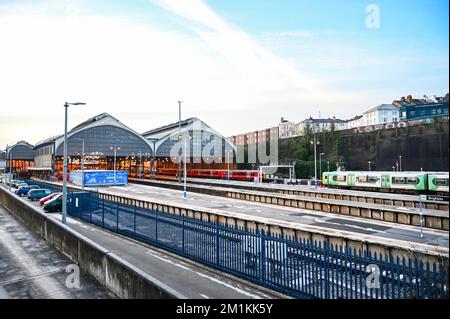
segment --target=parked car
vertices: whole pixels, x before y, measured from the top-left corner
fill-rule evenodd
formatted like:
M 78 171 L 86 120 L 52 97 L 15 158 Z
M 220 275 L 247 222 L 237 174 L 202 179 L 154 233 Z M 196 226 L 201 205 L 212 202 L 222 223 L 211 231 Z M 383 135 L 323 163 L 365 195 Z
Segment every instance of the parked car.
M 33 189 L 28 192 L 27 197 L 30 201 L 38 200 L 51 194 L 52 192 L 51 190 L 47 189 Z
M 7 185 L 9 186 L 9 185 L 13 186 L 16 181 L 17 183 L 17 180 L 12 180 L 14 179 L 7 181 Z
M 28 186 L 28 184 L 24 182 L 20 182 L 15 184 L 17 189 L 23 186 Z
M 30 190 L 36 189 L 40 189 L 40 187 L 35 185 L 25 185 L 27 186 L 22 186 L 17 190 L 15 192 L 17 195 L 22 196 L 27 195 Z
M 58 193 L 53 193 L 45 197 L 40 200 L 40 205 L 42 206 L 46 205 L 44 204 L 51 200 L 57 196 L 61 195 L 63 193 L 56 192 Z
M 62 210 L 62 195 L 61 193 L 57 196 L 45 203 L 44 207 L 43 207 L 45 211 L 50 212 L 61 212 Z
M 23 181 L 19 180 L 15 180 L 13 184 L 11 185 L 15 188 L 17 188 L 21 185 L 20 184 L 26 183 Z

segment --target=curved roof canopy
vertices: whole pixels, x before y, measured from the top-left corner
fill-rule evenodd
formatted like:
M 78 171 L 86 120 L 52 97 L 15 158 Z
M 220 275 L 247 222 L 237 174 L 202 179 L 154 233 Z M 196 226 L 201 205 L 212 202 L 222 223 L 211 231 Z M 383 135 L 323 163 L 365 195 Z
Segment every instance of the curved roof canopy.
M 10 156 L 13 160 L 24 160 L 33 161 L 35 153 L 32 145 L 27 142 L 22 140 L 11 146 L 8 146 L 6 150 L 6 156 L 9 160 Z
M 181 147 L 179 138 L 180 134 L 184 138 L 192 137 L 189 141 L 190 157 L 200 158 L 201 157 L 212 157 L 216 156 L 221 157 L 225 157 L 225 150 L 231 150 L 235 151 L 235 146 L 224 137 L 205 123 L 197 118 L 194 117 L 178 122 L 148 131 L 142 134 L 147 139 L 155 143 L 156 152 L 156 156 L 163 157 L 170 157 L 175 155 L 175 153 L 181 155 Z
M 105 156 L 114 156 L 114 150 L 110 147 L 116 147 L 116 152 L 117 156 L 132 156 L 141 154 L 145 156 L 152 156 L 153 152 L 151 143 L 141 135 L 128 127 L 112 116 L 107 113 L 102 113 L 81 123 L 68 132 L 67 136 L 68 142 L 68 156 L 76 156 L 82 152 L 82 144 L 84 140 L 85 152 L 86 155 L 94 154 L 96 155 L 101 154 Z M 57 156 L 63 155 L 64 139 L 64 135 L 59 135 L 40 141 L 35 149 L 49 145 L 54 143 Z

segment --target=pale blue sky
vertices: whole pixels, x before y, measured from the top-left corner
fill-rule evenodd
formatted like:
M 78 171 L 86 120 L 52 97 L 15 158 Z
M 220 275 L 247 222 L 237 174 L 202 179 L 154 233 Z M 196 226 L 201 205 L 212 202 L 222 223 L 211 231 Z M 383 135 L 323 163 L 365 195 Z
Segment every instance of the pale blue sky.
M 34 138 L 30 138 L 31 143 L 61 131 L 60 114 L 51 110 L 68 99 L 86 100 L 90 107 L 75 113 L 69 120 L 74 125 L 92 115 L 107 111 L 119 118 L 126 124 L 141 132 L 176 120 L 176 100 L 184 101 L 184 116 L 197 116 L 225 135 L 233 134 L 277 125 L 281 116 L 297 122 L 311 115 L 329 117 L 350 118 L 377 104 L 387 103 L 403 95 L 421 96 L 425 94 L 443 95 L 448 92 L 449 52 L 449 2 L 445 0 L 386 0 L 374 1 L 352 0 L 244 0 L 74 0 L 11 1 L 0 0 L 0 40 L 3 45 L 0 54 L 0 84 L 5 90 L 0 97 L 0 146 L 24 138 L 23 131 L 13 129 L 10 123 L 21 117 L 25 108 L 30 112 L 27 126 Z M 372 3 L 380 8 L 380 29 L 366 28 L 366 6 Z M 45 125 L 47 120 L 59 124 Z

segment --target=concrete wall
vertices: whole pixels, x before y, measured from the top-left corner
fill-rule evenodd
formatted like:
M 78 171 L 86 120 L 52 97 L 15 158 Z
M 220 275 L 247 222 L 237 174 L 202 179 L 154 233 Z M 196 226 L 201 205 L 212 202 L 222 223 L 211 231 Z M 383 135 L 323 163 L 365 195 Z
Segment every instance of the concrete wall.
M 434 124 L 382 130 L 359 134 L 352 133 L 340 138 L 339 149 L 339 154 L 347 164 L 347 170 L 368 170 L 368 161 L 372 162 L 371 166 L 373 170 L 384 170 L 391 171 L 392 167 L 399 158 L 400 154 L 402 157 L 402 170 L 418 170 L 447 171 L 449 170 L 449 122 Z
M 2 188 L 0 188 L 0 201 L 5 207 L 19 218 L 33 231 L 45 239 L 53 246 L 65 254 L 82 269 L 94 277 L 100 283 L 120 298 L 134 298 L 145 299 L 168 298 L 181 298 L 181 296 L 158 280 L 150 276 L 104 248 L 66 226 L 60 222 L 48 217 L 34 207 L 11 194 Z

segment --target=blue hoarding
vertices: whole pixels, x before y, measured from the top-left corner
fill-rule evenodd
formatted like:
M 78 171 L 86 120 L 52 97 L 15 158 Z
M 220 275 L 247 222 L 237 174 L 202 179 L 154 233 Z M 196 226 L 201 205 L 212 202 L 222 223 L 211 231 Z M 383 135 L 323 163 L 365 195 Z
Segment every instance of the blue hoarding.
M 88 187 L 91 186 L 100 186 L 123 185 L 127 185 L 128 181 L 128 171 L 106 171 L 94 170 L 92 171 L 84 171 L 84 185 Z M 82 176 L 81 171 L 71 171 L 70 175 L 70 179 L 74 184 L 81 185 L 82 183 Z

